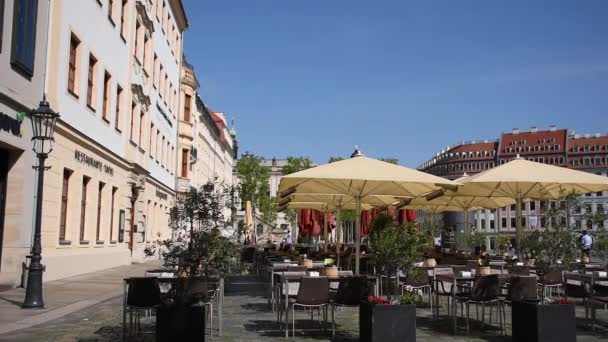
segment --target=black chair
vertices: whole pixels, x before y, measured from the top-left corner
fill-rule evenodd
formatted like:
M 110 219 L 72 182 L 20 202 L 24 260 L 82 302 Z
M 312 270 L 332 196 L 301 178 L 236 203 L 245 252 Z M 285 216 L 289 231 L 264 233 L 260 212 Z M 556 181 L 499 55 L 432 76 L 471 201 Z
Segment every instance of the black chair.
M 447 304 L 447 308 L 448 314 L 451 313 L 451 301 L 454 289 L 455 289 L 455 284 L 449 283 L 445 283 L 442 281 L 438 281 L 435 277 L 440 274 L 445 274 L 452 273 L 456 276 L 455 270 L 453 265 L 451 268 L 434 268 L 433 273 L 433 279 L 434 285 L 432 289 L 437 297 L 436 302 L 432 304 L 433 312 L 433 317 L 438 319 L 439 315 L 439 302 L 442 297 L 446 298 Z
M 510 271 L 511 274 L 522 276 L 526 276 L 530 275 L 530 273 L 531 267 L 529 266 L 513 265 Z
M 485 318 L 485 306 L 494 304 L 497 308 L 500 327 L 501 331 L 503 331 L 504 323 L 504 316 L 500 309 L 501 301 L 499 297 L 499 280 L 498 275 L 487 275 L 477 278 L 472 288 L 468 285 L 460 285 L 458 287 L 466 290 L 463 292 L 457 293 L 454 297 L 453 311 L 454 323 L 455 324 L 457 313 L 457 303 L 461 302 L 461 312 L 463 303 L 466 307 L 466 319 L 467 335 L 470 331 L 469 321 L 470 315 L 470 304 L 481 305 L 482 307 L 482 323 Z M 490 315 L 489 322 L 491 325 L 492 319 L 492 310 L 490 307 Z M 471 291 L 466 291 L 467 288 Z
M 205 326 L 209 326 L 210 335 L 212 336 L 213 330 L 213 313 L 214 307 L 213 303 L 218 297 L 218 289 L 211 286 L 206 280 L 199 278 L 190 278 L 185 280 L 182 286 L 184 286 L 186 297 L 193 304 L 204 306 L 208 308 L 206 311 L 209 324 Z M 218 309 L 217 304 L 215 309 Z
M 585 319 L 588 319 L 589 315 L 588 301 L 590 296 L 591 291 L 591 287 L 590 283 L 586 281 L 582 278 L 580 274 L 576 273 L 565 272 L 563 276 L 564 281 L 563 284 L 563 298 L 571 298 L 583 300 L 582 301 L 585 308 Z
M 428 291 L 428 296 L 429 304 L 432 310 L 432 287 L 430 282 L 428 273 L 426 271 L 422 272 L 415 272 L 415 271 L 407 274 L 405 281 L 401 282 L 401 295 L 406 291 L 419 291 L 423 294 Z
M 555 271 L 550 271 L 542 275 L 539 279 L 539 285 L 541 292 L 541 303 L 544 304 L 546 298 L 553 296 L 553 291 L 556 290 L 559 296 L 563 283 L 563 279 L 562 272 L 557 270 L 553 270 Z
M 372 292 L 372 288 L 366 276 L 354 276 L 352 277 L 346 277 L 341 279 L 335 297 L 331 303 L 332 325 L 332 339 L 335 335 L 335 312 L 337 307 L 355 307 L 360 305 L 361 301 L 365 300 Z
M 313 317 L 313 313 L 312 309 L 316 308 L 320 311 L 321 308 L 326 309 L 329 304 L 329 281 L 327 277 L 303 277 L 301 280 L 297 295 L 295 299 L 289 303 L 292 310 L 292 335 L 295 339 L 295 308 L 297 306 L 311 309 L 311 322 Z M 325 310 L 325 322 L 327 317 Z
M 140 319 L 141 311 L 150 311 L 159 307 L 161 303 L 161 291 L 156 277 L 133 277 L 125 279 L 123 306 L 123 337 L 125 337 L 127 332 L 127 312 L 129 315 L 129 334 L 131 335 L 134 322 L 138 332 L 141 330 Z M 135 323 L 133 319 L 133 313 L 135 313 Z
M 608 277 L 603 275 L 600 277 L 598 273 L 599 272 L 595 272 L 592 279 L 591 294 L 589 298 L 589 306 L 591 307 L 592 325 L 592 329 L 595 330 L 596 318 L 596 309 L 595 304 L 604 305 L 604 306 L 608 305 Z

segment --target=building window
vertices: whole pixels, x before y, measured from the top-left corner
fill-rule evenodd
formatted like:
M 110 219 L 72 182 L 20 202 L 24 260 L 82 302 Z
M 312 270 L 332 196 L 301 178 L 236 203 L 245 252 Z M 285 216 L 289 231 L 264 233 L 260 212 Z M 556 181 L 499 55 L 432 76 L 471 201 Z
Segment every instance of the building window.
M 536 203 L 535 201 L 531 201 L 530 204 L 530 210 L 534 211 L 535 209 L 536 211 Z
M 139 145 L 142 149 L 144 145 L 144 135 L 145 113 L 142 109 L 140 112 L 139 132 Z
M 0 0 L 0 54 L 2 51 L 2 40 L 3 32 L 4 14 L 4 8 L 5 4 L 4 0 Z
M 136 25 L 135 32 L 136 36 L 135 37 L 134 54 L 136 58 L 136 62 L 137 60 L 141 66 L 142 63 L 143 51 L 141 44 L 140 39 L 141 36 L 143 39 L 143 34 L 140 22 L 136 20 Z
M 173 145 L 171 148 L 171 157 L 173 162 L 177 161 L 175 159 L 175 148 Z M 174 170 L 171 166 L 170 170 L 172 175 L 174 174 Z M 175 164 L 172 164 L 172 166 L 175 166 Z
M 121 209 L 120 211 L 119 209 L 119 218 L 118 242 L 120 243 L 124 242 L 124 235 L 125 215 L 125 211 Z
M 495 229 L 495 221 L 493 220 L 488 221 L 490 222 L 490 229 Z
M 526 227 L 526 217 L 522 217 L 521 220 L 522 227 Z
M 155 143 L 155 151 L 154 156 L 155 154 L 155 159 L 158 163 L 159 161 L 159 145 L 161 141 L 160 138 L 160 131 L 161 130 L 157 129 Z
M 510 222 L 511 226 L 511 228 L 515 228 L 516 226 L 516 218 L 511 218 Z
M 113 0 L 109 0 L 108 3 L 108 17 L 113 26 L 114 24 L 114 19 L 115 11 L 114 9 L 115 5 L 115 1 Z
M 505 218 L 501 218 L 501 226 L 502 228 L 506 228 L 507 226 L 507 219 Z
M 121 86 L 117 85 L 116 106 L 116 111 L 115 126 L 116 130 L 121 131 L 121 126 L 122 114 L 121 112 L 122 108 L 123 94 L 123 90 Z
M 127 27 L 126 23 L 126 19 L 128 0 L 122 0 L 121 17 L 121 36 L 124 41 L 126 41 L 126 31 Z
M 150 158 L 154 158 L 154 145 L 155 147 L 154 140 L 154 131 L 155 127 L 153 122 L 150 123 L 149 149 L 149 154 Z
M 70 41 L 69 59 L 68 72 L 68 91 L 74 96 L 78 97 L 78 93 L 77 89 L 78 83 L 78 76 L 77 61 L 80 44 L 80 42 L 76 36 L 72 33 Z
M 584 158 L 584 165 L 585 167 L 589 167 L 591 163 L 590 160 L 590 158 Z
M 161 154 L 160 159 L 161 166 L 164 168 L 166 164 L 165 165 L 166 161 L 165 152 L 166 152 L 165 147 L 165 139 L 164 134 L 161 139 L 160 154 Z
M 159 95 L 161 98 L 162 99 L 164 95 L 163 92 L 165 82 L 164 69 L 162 64 L 160 65 L 159 78 Z
M 11 64 L 15 69 L 29 79 L 33 76 L 34 70 L 37 18 L 38 0 L 15 0 L 14 5 Z
M 165 73 L 164 78 L 164 85 L 161 90 L 164 93 L 162 97 L 166 106 L 168 100 L 168 98 L 167 100 L 168 94 L 167 95 L 169 86 L 168 75 L 169 74 Z
M 190 122 L 191 118 L 191 101 L 192 99 L 190 95 L 186 94 L 185 93 L 184 100 L 184 121 L 189 122 Z
M 154 57 L 154 62 L 153 60 L 154 65 L 153 76 L 153 84 L 154 88 L 158 88 L 159 77 L 160 67 L 159 61 L 156 53 L 155 52 L 153 59 Z
M 130 123 L 130 130 L 129 137 L 132 142 L 136 142 L 133 140 L 134 130 L 134 123 L 135 117 L 136 103 L 134 102 L 132 102 L 131 110 Z
M 61 203 L 60 222 L 59 237 L 59 241 L 65 241 L 66 239 L 67 210 L 68 206 L 69 186 L 69 181 L 72 171 L 68 169 L 64 169 L 63 174 L 62 190 Z
M 189 153 L 190 152 L 186 149 L 183 149 L 182 151 L 181 170 L 181 177 L 183 178 L 187 178 L 188 176 Z
M 97 60 L 91 53 L 89 59 L 88 73 L 87 88 L 87 105 L 91 110 L 95 111 L 94 104 L 95 100 L 95 75 Z
M 109 96 L 111 89 L 111 75 L 106 71 L 104 75 L 104 81 L 103 100 L 103 104 L 102 115 L 103 119 L 104 119 L 109 122 L 110 112 L 110 94 Z
M 84 176 L 83 179 L 82 185 L 81 206 L 80 229 L 80 240 L 81 244 L 84 243 L 89 243 L 85 239 L 86 217 L 87 194 L 87 189 L 89 181 L 90 181 L 90 177 Z
M 101 239 L 101 213 L 102 205 L 103 193 L 103 189 L 105 185 L 103 182 L 99 182 L 98 192 L 97 205 L 97 213 L 96 234 L 96 242 L 99 243 L 104 243 Z
M 110 224 L 109 231 L 109 235 L 110 243 L 114 243 L 113 236 L 113 219 L 114 215 L 115 199 L 116 193 L 118 189 L 117 187 L 112 187 L 111 200 L 110 214 L 108 215 L 110 216 L 109 220 Z

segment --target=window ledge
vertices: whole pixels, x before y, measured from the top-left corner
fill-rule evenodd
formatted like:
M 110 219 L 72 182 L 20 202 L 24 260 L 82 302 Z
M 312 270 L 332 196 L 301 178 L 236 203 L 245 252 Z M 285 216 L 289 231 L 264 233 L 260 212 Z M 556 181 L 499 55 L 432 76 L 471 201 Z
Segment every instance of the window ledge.
M 121 127 L 115 126 L 115 130 L 120 133 L 122 133 L 122 130 L 119 128 Z
M 87 240 L 80 240 L 80 245 L 89 245 L 89 241 Z
M 68 93 L 76 99 L 78 100 L 79 99 L 79 95 L 72 90 L 68 88 L 67 91 Z
M 98 245 L 102 245 L 106 242 L 103 240 L 97 240 L 96 243 Z
M 135 147 L 137 147 L 137 144 L 131 139 L 129 139 L 130 144 Z
M 89 104 L 86 105 L 88 109 L 92 111 L 94 113 L 96 112 L 95 108 Z
M 115 27 L 116 25 L 114 19 L 113 20 L 112 16 L 108 15 L 108 20 L 110 21 L 111 25 Z
M 110 244 L 115 244 L 118 242 L 115 240 L 110 240 Z
M 139 146 L 138 147 L 138 151 L 143 154 L 145 154 L 145 150 Z
M 71 241 L 69 240 L 59 240 L 59 245 L 63 246 L 67 246 L 71 245 Z
M 102 116 L 103 121 L 104 121 L 108 124 L 110 124 L 110 119 L 107 117 L 106 116 Z

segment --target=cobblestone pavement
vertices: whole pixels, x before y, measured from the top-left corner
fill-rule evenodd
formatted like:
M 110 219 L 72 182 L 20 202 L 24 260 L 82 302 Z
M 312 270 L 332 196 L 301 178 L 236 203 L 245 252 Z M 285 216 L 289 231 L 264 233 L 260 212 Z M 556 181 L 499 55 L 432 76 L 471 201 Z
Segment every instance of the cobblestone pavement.
M 224 333 L 222 337 L 217 336 L 217 321 L 214 322 L 213 341 L 287 341 L 276 322 L 276 316 L 270 310 L 265 297 L 264 285 L 253 278 L 246 277 L 232 280 L 227 283 L 224 314 Z M 24 329 L 0 336 L 0 341 L 117 341 L 122 339 L 122 297 L 119 296 L 50 322 Z M 465 336 L 462 330 L 455 336 L 450 334 L 451 330 L 450 321 L 444 318 L 436 321 L 431 319 L 430 310 L 423 308 L 417 310 L 417 341 L 511 341 L 510 337 L 500 337 L 496 328 L 472 324 L 471 336 Z M 338 312 L 336 319 L 338 323 L 336 341 L 358 341 L 358 313 L 356 309 L 349 308 Z M 316 320 L 313 327 L 308 313 L 300 312 L 296 317 L 296 335 L 296 341 L 330 341 L 329 331 L 325 333 L 319 329 Z M 603 333 L 594 334 L 586 327 L 583 319 L 584 313 L 581 307 L 577 313 L 578 341 L 591 341 L 608 340 L 608 324 L 602 326 Z M 143 319 L 142 335 L 127 339 L 131 341 L 154 341 L 153 328 L 153 320 Z M 608 312 L 598 309 L 598 318 L 604 322 L 608 322 Z

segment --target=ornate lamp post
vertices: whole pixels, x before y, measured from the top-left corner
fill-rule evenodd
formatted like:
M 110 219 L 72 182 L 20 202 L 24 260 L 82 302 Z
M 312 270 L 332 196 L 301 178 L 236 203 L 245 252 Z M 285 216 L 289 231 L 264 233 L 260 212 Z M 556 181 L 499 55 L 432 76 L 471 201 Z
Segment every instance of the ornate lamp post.
M 26 296 L 22 308 L 44 308 L 42 288 L 42 283 L 43 267 L 41 263 L 41 222 L 44 176 L 45 168 L 45 161 L 49 154 L 53 150 L 52 146 L 55 126 L 59 115 L 50 108 L 49 104 L 44 96 L 37 109 L 34 109 L 30 114 L 32 126 L 32 133 L 33 149 L 38 158 L 38 165 L 34 167 L 37 171 L 38 181 L 34 233 L 34 240 L 32 248 L 32 254 L 28 274 Z

